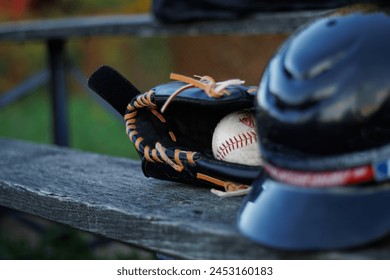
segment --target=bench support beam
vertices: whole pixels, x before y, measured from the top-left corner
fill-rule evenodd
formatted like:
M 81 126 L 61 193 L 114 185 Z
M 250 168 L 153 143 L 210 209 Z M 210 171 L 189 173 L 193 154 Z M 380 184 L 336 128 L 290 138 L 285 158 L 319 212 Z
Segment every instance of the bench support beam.
M 51 39 L 47 41 L 48 59 L 50 78 L 50 91 L 52 106 L 52 115 L 54 143 L 60 146 L 69 146 L 69 142 L 67 104 L 66 70 L 65 51 L 65 41 L 62 39 Z

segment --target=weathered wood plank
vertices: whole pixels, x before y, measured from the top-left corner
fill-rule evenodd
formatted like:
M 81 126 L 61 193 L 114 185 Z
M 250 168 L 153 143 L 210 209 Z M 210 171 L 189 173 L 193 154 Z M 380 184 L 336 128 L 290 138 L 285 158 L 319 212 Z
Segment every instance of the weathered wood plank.
M 210 21 L 180 24 L 162 24 L 155 20 L 150 14 L 82 17 L 28 21 L 23 21 L 0 24 L 0 40 L 14 40 L 18 41 L 33 40 L 62 39 L 76 37 L 81 37 L 111 35 L 136 36 L 146 37 L 155 36 L 178 35 L 221 34 L 247 34 L 290 33 L 303 24 L 310 20 L 328 13 L 328 11 L 297 11 L 293 12 L 270 12 L 258 14 L 252 16 L 241 20 L 227 21 Z
M 283 252 L 265 248 L 241 236 L 236 227 L 236 217 L 242 198 L 220 198 L 211 194 L 208 189 L 144 178 L 138 161 L 93 154 L 65 148 L 4 139 L 0 139 L 0 205 L 33 214 L 83 230 L 125 242 L 129 244 L 181 258 L 200 259 L 354 259 L 390 259 L 390 238 L 371 246 L 348 251 L 299 253 Z

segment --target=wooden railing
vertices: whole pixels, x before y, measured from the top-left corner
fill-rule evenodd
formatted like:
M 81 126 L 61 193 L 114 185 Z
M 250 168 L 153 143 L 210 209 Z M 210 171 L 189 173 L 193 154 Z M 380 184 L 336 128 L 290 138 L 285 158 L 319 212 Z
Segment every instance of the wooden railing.
M 67 87 L 66 78 L 68 69 L 66 61 L 67 41 L 76 38 L 85 38 L 93 36 L 123 36 L 132 37 L 172 36 L 179 35 L 194 36 L 202 34 L 254 34 L 287 33 L 291 32 L 309 20 L 327 13 L 326 11 L 302 11 L 291 13 L 267 13 L 256 15 L 246 19 L 233 21 L 216 21 L 181 24 L 161 24 L 150 15 L 114 16 L 86 17 L 16 22 L 0 24 L 0 41 L 22 42 L 39 41 L 46 44 L 47 57 L 41 58 L 47 62 L 47 68 L 38 73 L 8 92 L 0 95 L 0 109 L 28 93 L 32 89 L 48 81 L 50 86 L 53 126 L 53 139 L 55 144 L 63 146 L 69 146 L 68 120 L 66 103 L 67 95 Z M 81 85 L 86 88 L 86 78 L 75 68 L 72 72 Z M 105 103 L 95 96 L 102 105 L 106 107 Z

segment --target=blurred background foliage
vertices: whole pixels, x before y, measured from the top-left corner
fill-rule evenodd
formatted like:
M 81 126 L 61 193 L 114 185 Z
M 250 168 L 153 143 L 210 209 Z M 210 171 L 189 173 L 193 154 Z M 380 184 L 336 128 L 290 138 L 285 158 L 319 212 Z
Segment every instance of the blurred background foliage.
M 70 138 L 71 146 L 75 148 L 118 156 L 136 158 L 136 153 L 125 135 L 122 123 L 99 107 L 84 91 L 84 90 L 69 77 L 69 112 Z M 4 22 L 66 17 L 73 17 L 93 15 L 107 15 L 145 13 L 149 12 L 151 2 L 147 0 L 82 1 L 66 0 L 0 0 L 0 21 Z M 69 60 L 75 66 L 83 70 L 86 77 L 102 64 L 107 64 L 120 69 L 127 69 L 141 60 L 135 53 L 142 49 L 141 56 L 148 56 L 153 60 L 158 59 L 157 64 L 161 64 L 164 44 L 161 39 L 147 39 L 146 48 L 144 42 L 133 38 L 109 38 L 88 38 L 69 41 L 67 48 Z M 47 85 L 43 86 L 19 102 L 13 104 L 0 111 L 0 136 L 44 143 L 52 143 L 51 128 L 51 111 Z M 0 94 L 5 93 L 31 75 L 43 69 L 46 65 L 47 56 L 45 46 L 42 42 L 33 41 L 17 43 L 13 42 L 0 42 Z M 137 67 L 141 71 L 145 72 L 153 69 L 146 62 Z M 153 49 L 159 49 L 159 53 L 153 53 Z
M 264 67 L 274 51 L 284 38 L 284 34 L 261 36 L 219 36 L 135 38 L 130 36 L 109 37 L 111 36 L 81 38 L 69 40 L 67 46 L 69 60 L 88 77 L 95 69 L 104 64 L 114 67 L 137 86 L 141 91 L 145 91 L 157 84 L 169 81 L 169 73 L 175 72 L 187 75 L 208 75 L 220 80 L 239 78 L 246 80 L 247 84 L 257 85 Z M 137 155 L 124 133 L 123 125 L 116 119 L 102 109 L 69 77 L 69 116 L 71 144 L 74 148 L 112 155 L 137 159 Z M 0 22 L 54 18 L 146 13 L 150 12 L 151 0 L 115 0 L 111 1 L 95 0 L 0 0 Z M 42 87 L 28 97 L 0 111 L 0 136 L 45 143 L 52 143 L 51 134 L 50 102 L 47 87 Z M 46 64 L 46 49 L 42 42 L 35 41 L 31 42 L 0 42 L 0 94 L 4 93 L 34 73 L 44 68 Z M 22 112 L 28 112 L 28 117 Z
M 80 69 L 87 77 L 102 64 L 109 65 L 119 71 L 142 91 L 146 91 L 157 84 L 168 82 L 170 73 L 174 72 L 186 75 L 210 75 L 218 81 L 234 78 L 244 79 L 248 85 L 258 85 L 264 68 L 275 50 L 286 37 L 286 34 L 256 36 L 182 36 L 147 38 L 137 38 L 129 36 L 112 37 L 108 36 L 81 38 L 69 40 L 67 44 L 67 55 L 72 64 Z M 96 104 L 90 96 L 68 76 L 69 98 L 69 118 L 71 147 L 93 152 L 138 159 L 132 144 L 128 141 L 123 124 Z M 27 20 L 35 20 L 53 18 L 146 13 L 150 12 L 151 0 L 11 0 L 0 0 L 0 23 Z M 27 226 L 21 227 L 10 224 L 21 219 L 9 219 L 14 213 L 0 220 L 0 258 L 55 258 L 72 259 L 97 257 L 91 254 L 85 242 L 91 239 L 81 232 L 62 227 L 56 224 L 46 224 L 44 232 L 39 234 L 41 240 L 34 243 L 11 239 L 16 231 L 26 236 L 33 230 Z M 42 86 L 20 101 L 0 110 L 0 136 L 43 143 L 52 143 L 51 128 L 51 111 L 48 87 Z M 0 96 L 33 74 L 46 67 L 46 50 L 43 42 L 10 42 L 2 41 L 0 45 Z M 130 251 L 120 254 L 125 258 L 146 258 L 142 253 Z M 88 251 L 82 254 L 81 246 Z M 4 211 L 0 211 L 0 218 Z M 25 218 L 29 221 L 34 218 Z M 118 258 L 116 253 L 113 258 Z M 103 254 L 103 258 L 109 257 Z

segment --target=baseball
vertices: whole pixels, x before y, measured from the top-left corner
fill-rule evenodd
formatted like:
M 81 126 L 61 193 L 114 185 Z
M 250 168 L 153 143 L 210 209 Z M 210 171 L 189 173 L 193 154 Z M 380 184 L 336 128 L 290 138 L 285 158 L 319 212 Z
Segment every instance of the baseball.
M 258 166 L 262 164 L 255 126 L 255 120 L 253 112 L 249 110 L 243 110 L 245 111 L 240 111 L 229 114 L 220 120 L 214 131 L 212 141 L 212 148 L 213 154 L 216 159 L 228 162 L 249 165 Z

